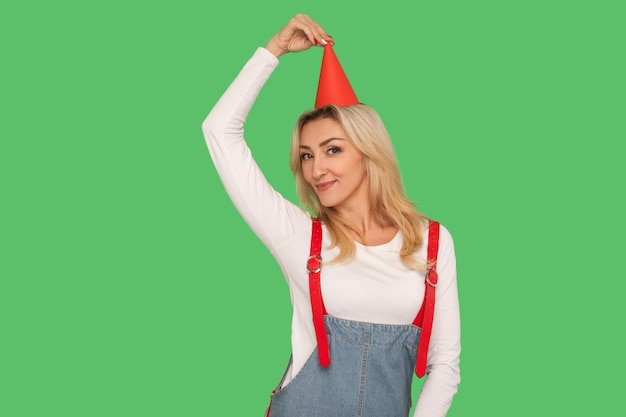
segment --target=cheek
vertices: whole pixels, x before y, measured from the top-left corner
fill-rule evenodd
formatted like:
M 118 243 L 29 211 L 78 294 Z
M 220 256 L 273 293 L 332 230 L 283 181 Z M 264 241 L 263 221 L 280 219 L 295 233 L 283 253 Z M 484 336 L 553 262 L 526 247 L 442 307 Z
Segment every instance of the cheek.
M 344 167 L 344 171 L 351 174 L 355 178 L 361 177 L 365 175 L 366 170 L 364 162 L 361 158 L 354 158 Z
M 312 179 L 312 175 L 311 170 L 309 166 L 311 164 L 302 164 L 301 167 L 301 171 L 304 179 L 307 183 L 311 184 Z

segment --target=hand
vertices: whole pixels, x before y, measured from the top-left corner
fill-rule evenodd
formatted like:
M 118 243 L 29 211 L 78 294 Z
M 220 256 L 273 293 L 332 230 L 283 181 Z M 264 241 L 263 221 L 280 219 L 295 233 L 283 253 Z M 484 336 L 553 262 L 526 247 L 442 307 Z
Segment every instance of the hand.
M 309 16 L 302 14 L 298 14 L 293 18 L 275 35 L 271 38 L 266 47 L 269 51 L 273 53 L 277 58 L 288 52 L 298 52 L 309 49 L 313 45 L 325 46 L 328 42 L 332 42 L 332 38 L 315 22 Z

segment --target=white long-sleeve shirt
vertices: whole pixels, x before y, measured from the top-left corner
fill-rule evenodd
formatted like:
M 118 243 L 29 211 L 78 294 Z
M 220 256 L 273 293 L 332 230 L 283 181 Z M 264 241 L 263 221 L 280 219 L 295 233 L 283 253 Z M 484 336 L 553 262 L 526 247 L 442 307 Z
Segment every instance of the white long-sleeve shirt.
M 262 87 L 278 64 L 278 59 L 263 47 L 258 49 L 211 111 L 202 126 L 208 148 L 223 184 L 232 201 L 247 223 L 276 259 L 289 286 L 293 310 L 291 339 L 293 360 L 285 384 L 298 372 L 315 349 L 316 340 L 312 319 L 306 264 L 310 249 L 311 219 L 309 214 L 284 198 L 268 183 L 252 156 L 244 139 L 243 128 L 246 118 Z M 399 232 L 390 242 L 377 246 L 365 246 L 356 242 L 356 254 L 353 260 L 339 265 L 325 264 L 321 276 L 322 295 L 329 315 L 348 320 L 385 324 L 411 324 L 422 304 L 424 293 L 424 274 L 409 268 L 401 262 L 399 255 L 403 237 Z M 446 228 L 441 226 L 437 268 L 439 281 L 436 291 L 436 305 L 428 356 L 427 377 L 416 405 L 415 417 L 445 416 L 459 385 L 460 326 L 459 309 L 456 279 L 456 264 L 452 239 Z M 338 253 L 338 248 L 329 248 L 329 233 L 323 225 L 322 259 L 331 261 Z M 426 244 L 414 255 L 423 262 L 426 256 Z

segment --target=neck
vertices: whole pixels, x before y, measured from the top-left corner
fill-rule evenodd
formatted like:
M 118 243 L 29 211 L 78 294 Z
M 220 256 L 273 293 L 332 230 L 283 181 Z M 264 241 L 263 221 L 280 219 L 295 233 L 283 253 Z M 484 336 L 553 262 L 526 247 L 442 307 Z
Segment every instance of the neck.
M 367 202 L 362 204 L 349 206 L 342 205 L 344 206 L 335 207 L 335 209 L 342 217 L 348 221 L 351 226 L 359 233 L 364 233 L 377 226 L 376 217 Z
M 356 207 L 337 207 L 336 209 L 339 214 L 349 222 L 350 231 L 354 239 L 361 244 L 370 245 L 376 245 L 384 243 L 392 239 L 397 231 L 396 227 L 384 221 L 371 210 L 368 204 L 364 204 Z

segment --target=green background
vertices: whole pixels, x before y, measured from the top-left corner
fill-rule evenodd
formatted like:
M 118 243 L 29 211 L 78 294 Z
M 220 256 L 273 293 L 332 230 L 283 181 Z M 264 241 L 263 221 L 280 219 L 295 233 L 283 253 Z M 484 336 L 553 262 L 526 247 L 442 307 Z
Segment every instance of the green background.
M 0 416 L 261 416 L 289 356 L 290 307 L 287 287 L 274 260 L 246 226 L 223 191 L 203 140 L 200 123 L 249 57 L 298 12 L 307 13 L 323 25 L 337 42 L 335 50 L 360 100 L 377 108 L 392 136 L 409 195 L 425 213 L 446 225 L 455 238 L 462 317 L 462 382 L 448 416 L 559 416 L 620 415 L 624 371 L 624 330 L 624 164 L 625 114 L 624 3 L 619 1 L 474 1 L 217 2 L 204 1 L 4 2 L 0 9 L 1 90 L 0 211 Z M 286 197 L 296 200 L 288 165 L 288 143 L 295 118 L 313 105 L 322 50 L 314 49 L 302 54 L 285 56 L 261 94 L 245 128 L 248 141 L 267 178 Z

